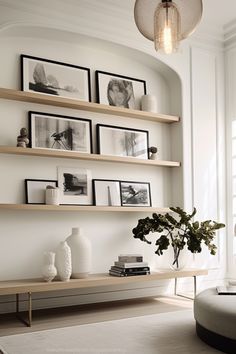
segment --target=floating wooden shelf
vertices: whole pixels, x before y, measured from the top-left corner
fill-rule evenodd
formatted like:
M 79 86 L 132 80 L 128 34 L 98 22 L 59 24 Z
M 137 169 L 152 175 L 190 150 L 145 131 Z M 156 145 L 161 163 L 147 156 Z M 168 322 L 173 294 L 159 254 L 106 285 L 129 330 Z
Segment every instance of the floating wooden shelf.
M 50 95 L 22 91 L 12 90 L 13 89 L 0 88 L 0 98 L 11 100 L 27 102 L 41 104 L 74 109 L 92 112 L 125 117 L 145 120 L 157 122 L 170 123 L 177 122 L 180 120 L 178 116 L 167 115 L 163 114 L 153 113 L 118 107 L 115 107 L 107 105 L 89 102 L 79 101 L 77 100 Z
M 67 282 L 59 281 L 55 280 L 51 282 L 46 282 L 41 279 L 24 279 L 18 280 L 0 281 L 0 295 L 6 295 L 23 293 L 32 292 L 39 292 L 71 289 L 91 287 L 103 286 L 132 283 L 150 281 L 156 281 L 166 279 L 180 278 L 207 275 L 209 270 L 205 269 L 198 269 L 191 268 L 178 271 L 173 271 L 165 269 L 159 271 L 153 272 L 149 275 L 134 276 L 124 277 L 119 277 L 111 276 L 108 274 L 90 274 L 88 278 L 80 279 L 71 279 Z
M 65 158 L 82 160 L 86 160 L 107 162 L 111 162 L 122 163 L 143 165 L 154 166 L 179 167 L 181 162 L 158 160 L 151 160 L 139 159 L 131 157 L 123 157 L 107 155 L 93 154 L 81 153 L 70 151 L 53 150 L 29 148 L 25 148 L 6 146 L 0 146 L 0 153 L 7 154 L 21 155 L 30 156 L 49 157 L 60 158 Z
M 126 212 L 124 213 L 131 212 L 141 212 L 154 213 L 152 212 L 161 213 L 165 213 L 170 211 L 170 208 L 146 207 L 132 207 L 110 206 L 94 206 L 72 205 L 58 205 L 33 204 L 4 204 L 0 204 L 0 209 L 5 210 L 34 211 L 75 211 L 79 212 L 81 211 L 104 212 Z

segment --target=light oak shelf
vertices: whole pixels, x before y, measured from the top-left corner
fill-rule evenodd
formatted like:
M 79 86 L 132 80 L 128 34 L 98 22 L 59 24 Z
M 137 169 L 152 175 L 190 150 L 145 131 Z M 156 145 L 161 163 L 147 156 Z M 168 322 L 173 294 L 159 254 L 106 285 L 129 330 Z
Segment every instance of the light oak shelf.
M 111 276 L 108 274 L 92 274 L 87 277 L 89 278 L 79 279 L 71 279 L 67 282 L 59 281 L 46 282 L 41 279 L 24 279 L 20 280 L 0 281 L 0 295 L 7 295 L 20 293 L 52 291 L 61 290 L 81 288 L 103 286 L 132 283 L 178 278 L 191 277 L 195 276 L 208 275 L 208 269 L 198 269 L 190 268 L 178 271 L 173 271 L 165 269 L 161 270 L 157 272 L 153 272 L 149 275 L 134 276 L 124 277 L 119 277 Z
M 163 114 L 146 112 L 142 111 L 124 108 L 89 102 L 79 101 L 77 100 L 50 95 L 21 91 L 14 90 L 12 89 L 0 88 L 0 98 L 17 101 L 21 101 L 26 102 L 68 108 L 92 112 L 125 117 L 145 120 L 157 122 L 170 123 L 177 122 L 180 120 L 178 116 L 167 115 Z
M 10 210 L 15 211 L 13 210 L 24 211 L 74 211 L 78 212 L 82 211 L 99 212 L 126 212 L 124 213 L 131 212 L 141 212 L 154 213 L 152 212 L 161 213 L 165 213 L 170 211 L 170 209 L 166 207 L 159 208 L 157 207 L 141 207 L 107 206 L 96 206 L 90 205 L 92 206 L 82 205 L 56 205 L 34 204 L 11 204 L 5 203 L 0 205 L 0 210 Z
M 160 160 L 151 160 L 139 159 L 131 157 L 123 157 L 107 155 L 93 154 L 82 153 L 70 151 L 51 150 L 43 149 L 29 148 L 25 148 L 6 146 L 0 146 L 0 153 L 5 154 L 21 155 L 30 156 L 46 157 L 63 158 L 94 161 L 109 162 L 123 163 L 153 166 L 176 167 L 180 167 L 180 162 Z

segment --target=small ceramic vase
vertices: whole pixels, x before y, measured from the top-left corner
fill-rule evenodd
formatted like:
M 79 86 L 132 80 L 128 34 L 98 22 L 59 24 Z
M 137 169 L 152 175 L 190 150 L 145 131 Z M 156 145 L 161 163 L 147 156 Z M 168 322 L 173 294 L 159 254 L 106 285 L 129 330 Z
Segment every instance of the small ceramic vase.
M 48 282 L 52 281 L 57 274 L 57 270 L 55 266 L 55 253 L 51 252 L 45 252 L 44 255 L 44 265 L 42 269 L 42 275 L 44 280 Z
M 46 188 L 45 195 L 45 203 L 48 205 L 59 205 L 60 203 L 60 189 L 58 188 Z
M 56 265 L 58 273 L 58 275 L 61 281 L 69 281 L 70 278 L 72 273 L 72 267 L 71 250 L 66 241 L 62 242 L 61 242 L 58 247 L 56 253 Z
M 141 107 L 142 111 L 152 112 L 156 113 L 157 111 L 157 101 L 155 96 L 150 94 L 146 94 L 148 95 L 143 95 L 141 98 Z
M 91 271 L 91 243 L 89 239 L 83 235 L 83 234 L 80 228 L 72 228 L 72 233 L 66 240 L 71 250 L 72 262 L 72 278 L 86 278 Z

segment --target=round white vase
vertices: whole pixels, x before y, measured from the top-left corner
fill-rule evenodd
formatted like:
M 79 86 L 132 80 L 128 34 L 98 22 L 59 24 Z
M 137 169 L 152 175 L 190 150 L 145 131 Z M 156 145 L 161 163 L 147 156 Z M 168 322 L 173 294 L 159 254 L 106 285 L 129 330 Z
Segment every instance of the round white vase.
M 142 111 L 152 112 L 156 113 L 157 111 L 157 101 L 155 96 L 150 94 L 146 94 L 148 95 L 143 95 L 141 98 L 141 107 Z
M 72 228 L 72 233 L 66 240 L 71 250 L 72 262 L 72 278 L 86 278 L 91 271 L 91 265 L 92 261 L 91 252 L 91 243 L 89 239 L 82 234 L 81 228 Z
M 64 242 L 60 242 L 59 246 L 57 247 L 56 254 L 56 268 L 57 266 L 58 275 L 61 281 L 69 281 L 70 278 L 72 273 L 72 265 L 71 250 L 66 241 L 62 241 Z
M 44 255 L 44 264 L 42 270 L 42 275 L 44 280 L 48 282 L 52 281 L 57 274 L 57 270 L 55 266 L 55 253 L 53 252 L 45 252 Z

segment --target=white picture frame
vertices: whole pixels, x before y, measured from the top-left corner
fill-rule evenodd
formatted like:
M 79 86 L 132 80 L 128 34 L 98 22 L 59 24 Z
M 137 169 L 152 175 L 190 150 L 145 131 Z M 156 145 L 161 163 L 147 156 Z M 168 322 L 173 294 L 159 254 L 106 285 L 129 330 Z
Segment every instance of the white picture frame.
M 73 167 L 57 167 L 58 175 L 58 186 L 60 189 L 60 204 L 68 205 L 72 204 L 77 205 L 93 205 L 92 190 L 92 178 L 91 171 L 86 169 L 79 168 Z

